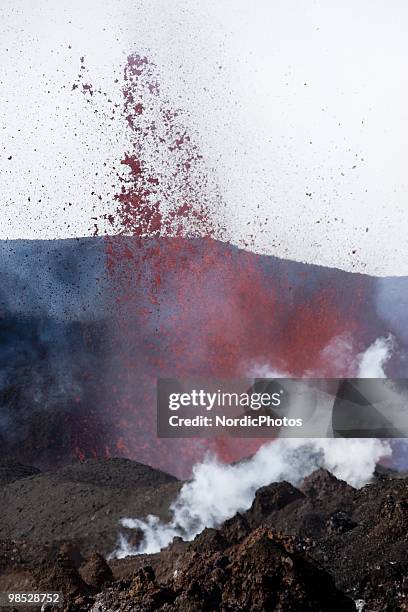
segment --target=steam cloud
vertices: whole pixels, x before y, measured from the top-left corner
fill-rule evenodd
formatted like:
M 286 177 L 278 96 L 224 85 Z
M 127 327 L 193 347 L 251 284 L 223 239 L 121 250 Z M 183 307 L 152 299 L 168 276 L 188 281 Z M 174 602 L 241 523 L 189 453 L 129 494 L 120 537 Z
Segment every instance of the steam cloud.
M 193 478 L 183 486 L 177 499 L 171 507 L 172 518 L 169 523 L 162 523 L 157 516 L 149 515 L 145 521 L 137 519 L 125 518 L 120 522 L 124 527 L 142 530 L 144 538 L 139 547 L 131 547 L 123 535 L 120 536 L 119 548 L 111 555 L 117 558 L 138 554 L 157 552 L 168 545 L 177 535 L 186 540 L 191 540 L 206 527 L 212 527 L 220 524 L 237 512 L 246 510 L 250 507 L 257 489 L 272 482 L 286 480 L 296 485 L 305 477 L 319 467 L 324 467 L 340 478 L 357 487 L 368 482 L 379 459 L 390 454 L 389 444 L 373 439 L 338 439 L 305 440 L 278 440 L 262 447 L 250 460 L 234 465 L 224 465 L 211 456 L 193 469 Z
M 359 356 L 359 360 L 358 377 L 363 378 L 385 378 L 384 366 L 391 357 L 394 346 L 394 338 L 390 335 L 385 338 L 378 338 L 364 353 Z
M 127 518 L 120 520 L 123 527 L 140 530 L 144 538 L 138 547 L 131 546 L 124 535 L 120 534 L 118 548 L 112 553 L 111 558 L 121 558 L 131 555 L 156 553 L 166 546 L 177 536 L 189 541 L 205 528 L 217 526 L 237 512 L 244 511 L 250 507 L 257 489 L 273 482 L 285 480 L 295 485 L 316 469 L 323 467 L 355 487 L 361 487 L 369 481 L 377 463 L 380 459 L 391 455 L 391 446 L 386 442 L 375 439 L 348 439 L 336 438 L 308 440 L 281 439 L 261 447 L 253 457 L 236 465 L 225 465 L 212 456 L 194 467 L 192 479 L 183 486 L 178 497 L 169 509 L 173 518 L 166 524 L 156 516 L 148 515 L 146 520 Z M 386 338 L 379 338 L 363 353 L 357 356 L 358 377 L 385 377 L 384 366 L 392 354 L 393 340 L 391 336 Z

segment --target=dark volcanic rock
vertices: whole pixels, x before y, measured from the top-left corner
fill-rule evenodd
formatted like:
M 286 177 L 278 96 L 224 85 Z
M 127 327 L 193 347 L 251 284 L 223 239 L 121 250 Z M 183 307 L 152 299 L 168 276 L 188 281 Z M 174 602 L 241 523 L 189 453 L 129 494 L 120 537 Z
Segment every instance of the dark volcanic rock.
M 181 484 L 175 477 L 163 472 L 126 459 L 108 459 L 74 464 L 55 472 L 44 472 L 8 484 L 0 488 L 0 505 L 1 509 L 0 538 L 22 540 L 45 544 L 70 540 L 76 545 L 84 556 L 88 556 L 95 550 L 106 555 L 116 547 L 119 530 L 119 520 L 125 516 L 144 517 L 151 512 L 166 519 L 170 503 L 177 497 Z
M 373 480 L 380 481 L 386 479 L 403 479 L 408 478 L 408 471 L 398 471 L 389 467 L 384 466 L 380 464 L 376 466 L 374 473 Z
M 58 591 L 62 591 L 67 597 L 74 597 L 78 595 L 88 594 L 92 591 L 83 580 L 73 562 L 66 555 L 59 554 L 54 562 L 48 564 L 44 567 L 39 567 L 36 573 L 38 588 Z
M 353 522 L 347 513 L 340 510 L 333 513 L 330 517 L 327 523 L 327 530 L 329 534 L 336 533 L 344 533 L 355 528 L 357 525 L 357 523 Z
M 268 529 L 261 528 L 254 531 L 240 543 L 220 551 L 219 542 L 209 537 L 209 532 L 196 538 L 195 545 L 207 540 L 205 550 L 200 551 L 193 545 L 178 562 L 172 578 L 165 584 L 158 584 L 152 568 L 147 567 L 139 571 L 131 582 L 119 585 L 98 596 L 92 610 L 96 612 L 106 612 L 110 610 L 149 612 L 155 610 L 187 612 L 246 611 L 307 612 L 350 612 L 356 610 L 353 602 L 335 588 L 332 578 L 296 548 L 294 541 L 279 535 Z
M 221 527 L 220 530 L 223 536 L 231 543 L 236 543 L 240 541 L 250 533 L 251 529 L 248 521 L 246 517 L 239 513 L 238 513 L 233 517 L 225 521 Z
M 303 493 L 287 482 L 275 483 L 268 486 L 261 487 L 256 493 L 254 501 L 248 513 L 252 523 L 259 524 L 263 522 L 271 513 L 281 509 L 295 501 L 304 497 Z
M 360 599 L 365 601 L 365 610 L 372 612 L 403 610 L 407 585 L 408 513 L 408 479 L 389 477 L 378 479 L 360 490 L 355 489 L 321 468 L 305 479 L 301 486 L 304 497 L 271 513 L 268 507 L 263 517 L 259 510 L 252 514 L 254 505 L 248 513 L 248 519 L 253 526 L 267 524 L 297 538 L 313 558 L 335 579 L 337 587 L 355 600 Z
M 146 465 L 122 458 L 110 458 L 105 460 L 90 460 L 74 463 L 59 470 L 55 474 L 59 480 L 83 483 L 105 487 L 121 488 L 140 487 L 154 487 L 164 484 L 177 482 L 177 478 L 169 474 Z
M 40 470 L 38 468 L 31 466 L 27 466 L 15 461 L 4 459 L 0 459 L 0 486 L 6 485 L 15 481 L 35 475 L 40 473 Z
M 86 583 L 86 584 L 99 590 L 104 586 L 113 581 L 113 574 L 111 569 L 105 559 L 98 553 L 94 552 L 88 560 L 80 567 L 80 574 L 82 578 Z
M 315 500 L 323 500 L 328 497 L 337 497 L 341 496 L 347 498 L 353 495 L 354 489 L 344 481 L 337 478 L 325 469 L 320 468 L 304 479 L 300 489 L 308 498 Z
M 228 567 L 230 577 L 223 590 L 222 601 L 233 609 L 274 610 L 281 612 L 290 611 L 314 612 L 323 611 L 350 611 L 355 609 L 354 603 L 335 588 L 333 579 L 297 550 L 293 543 L 269 530 L 260 528 L 251 534 L 231 555 L 232 559 Z
M 211 528 L 206 528 L 199 534 L 189 546 L 189 550 L 196 551 L 200 553 L 200 554 L 208 552 L 221 551 L 228 547 L 228 542 L 225 538 L 220 530 Z
M 80 551 L 78 547 L 72 541 L 68 540 L 62 542 L 59 546 L 59 553 L 69 558 L 75 567 L 79 568 L 83 564 L 85 560 Z
M 323 469 L 319 469 L 304 480 L 299 490 L 286 483 L 275 483 L 259 490 L 251 508 L 247 513 L 248 520 L 252 527 L 266 524 L 291 535 L 303 538 L 320 538 L 327 533 L 328 526 L 333 516 L 340 511 L 344 519 L 344 523 L 348 521 L 355 493 L 355 489 Z M 260 502 L 256 503 L 258 495 L 260 495 Z M 335 523 L 336 519 L 331 522 Z
M 354 601 L 360 600 L 362 612 L 395 612 L 408 610 L 408 479 L 400 477 L 376 477 L 371 484 L 357 491 L 325 470 L 318 470 L 305 479 L 298 489 L 287 483 L 274 483 L 259 490 L 250 509 L 229 519 L 218 528 L 207 528 L 190 543 L 177 538 L 162 552 L 106 562 L 102 555 L 112 549 L 118 533 L 118 518 L 125 516 L 144 517 L 150 512 L 164 518 L 182 483 L 170 476 L 142 465 L 120 460 L 78 464 L 57 472 L 32 475 L 5 485 L 0 490 L 3 538 L 0 542 L 0 589 L 41 587 L 65 591 L 68 611 L 119 612 L 179 611 L 198 612 L 247 612 L 263 610 L 269 612 L 329 612 L 355 610 Z
M 348 519 L 354 524 L 351 528 L 335 533 L 329 531 L 317 543 L 313 554 L 336 579 L 336 583 L 343 591 L 354 594 L 367 602 L 367 609 L 371 612 L 381 612 L 407 609 L 408 543 L 408 479 L 388 479 L 367 486 L 357 492 Z

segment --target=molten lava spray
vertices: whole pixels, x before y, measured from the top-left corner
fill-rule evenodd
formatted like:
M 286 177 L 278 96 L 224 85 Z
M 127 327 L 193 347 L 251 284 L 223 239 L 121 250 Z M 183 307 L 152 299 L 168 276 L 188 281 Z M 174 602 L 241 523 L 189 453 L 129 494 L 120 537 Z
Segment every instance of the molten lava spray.
M 145 57 L 129 56 L 124 75 L 124 115 L 130 135 L 129 150 L 122 156 L 123 171 L 119 176 L 121 190 L 116 196 L 117 210 L 112 222 L 117 235 L 106 239 L 106 261 L 116 302 L 115 358 L 113 362 L 112 409 L 117 415 L 117 450 L 136 459 L 183 476 L 188 476 L 193 464 L 210 449 L 225 461 L 235 460 L 256 451 L 263 440 L 218 439 L 214 441 L 192 440 L 157 440 L 155 428 L 155 384 L 158 377 L 207 377 L 232 378 L 260 372 L 267 368 L 299 376 L 331 377 L 357 375 L 357 355 L 385 330 L 373 311 L 365 305 L 373 287 L 373 280 L 368 277 L 280 260 L 240 250 L 226 242 L 228 237 L 222 223 L 223 207 L 214 180 L 186 124 L 186 118 L 181 110 L 175 110 L 160 89 L 153 64 Z

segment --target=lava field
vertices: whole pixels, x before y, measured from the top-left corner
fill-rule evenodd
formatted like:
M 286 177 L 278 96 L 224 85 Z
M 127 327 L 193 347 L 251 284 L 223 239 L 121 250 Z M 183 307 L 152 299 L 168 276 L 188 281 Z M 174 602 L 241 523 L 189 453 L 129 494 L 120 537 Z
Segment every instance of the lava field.
M 408 480 L 406 475 L 378 467 L 371 483 L 357 490 L 322 469 L 315 471 L 296 488 L 287 482 L 274 483 L 258 489 L 251 507 L 245 512 L 237 514 L 218 527 L 205 529 L 191 543 L 175 538 L 167 548 L 156 554 L 143 554 L 107 561 L 121 531 L 119 520 L 124 516 L 144 518 L 152 512 L 164 520 L 183 483 L 169 474 L 129 460 L 113 459 L 79 462 L 54 471 L 45 472 L 5 459 L 0 464 L 1 507 L 0 538 L 0 590 L 58 590 L 64 593 L 65 611 L 117 612 L 138 611 L 234 611 L 325 612 L 391 612 L 408 610 Z M 138 539 L 134 529 L 128 536 Z

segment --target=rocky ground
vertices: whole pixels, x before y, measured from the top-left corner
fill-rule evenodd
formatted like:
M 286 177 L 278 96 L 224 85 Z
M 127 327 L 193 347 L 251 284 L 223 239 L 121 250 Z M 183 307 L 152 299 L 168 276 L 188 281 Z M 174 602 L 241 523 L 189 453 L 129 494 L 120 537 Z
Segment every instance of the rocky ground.
M 138 611 L 225 611 L 334 612 L 338 611 L 379 612 L 408 611 L 408 477 L 380 469 L 371 483 L 358 491 L 323 470 L 314 471 L 297 489 L 288 483 L 273 483 L 258 490 L 251 508 L 246 513 L 236 515 L 216 529 L 206 529 L 188 544 L 177 538 L 165 551 L 152 555 L 142 555 L 106 562 L 105 557 L 115 546 L 118 533 L 118 521 L 122 516 L 141 517 L 154 513 L 165 519 L 171 502 L 183 484 L 170 475 L 123 458 L 80 463 L 52 472 L 42 472 L 7 460 L 0 463 L 0 590 L 62 590 L 65 595 L 65 609 L 71 611 L 113 612 Z

